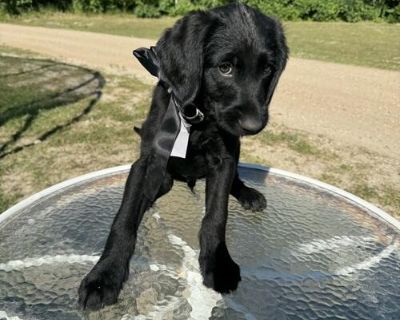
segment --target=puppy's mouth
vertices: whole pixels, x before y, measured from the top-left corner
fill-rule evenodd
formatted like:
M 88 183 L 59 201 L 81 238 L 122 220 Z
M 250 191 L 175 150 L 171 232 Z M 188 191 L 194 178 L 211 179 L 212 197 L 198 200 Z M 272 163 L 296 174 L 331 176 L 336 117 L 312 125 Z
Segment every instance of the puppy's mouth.
M 240 136 L 244 136 L 253 135 L 257 134 L 260 130 L 256 132 L 245 129 L 240 127 Z
M 255 135 L 258 133 L 262 130 L 264 126 L 260 125 L 262 126 L 255 128 L 248 128 L 242 125 L 240 120 L 235 120 L 237 121 L 232 121 L 228 122 L 220 123 L 221 128 L 235 136 L 246 136 Z

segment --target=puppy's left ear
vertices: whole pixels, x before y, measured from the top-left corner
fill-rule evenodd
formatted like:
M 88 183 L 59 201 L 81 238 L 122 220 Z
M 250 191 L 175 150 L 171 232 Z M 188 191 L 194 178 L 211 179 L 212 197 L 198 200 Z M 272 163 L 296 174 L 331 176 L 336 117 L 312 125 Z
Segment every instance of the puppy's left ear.
M 156 46 L 157 55 L 160 62 L 160 79 L 166 82 L 173 91 L 178 101 L 183 107 L 193 104 L 200 90 L 203 74 L 203 49 L 207 35 L 212 25 L 212 19 L 206 12 L 196 12 L 188 15 L 177 22 L 172 28 L 167 30 L 158 42 Z

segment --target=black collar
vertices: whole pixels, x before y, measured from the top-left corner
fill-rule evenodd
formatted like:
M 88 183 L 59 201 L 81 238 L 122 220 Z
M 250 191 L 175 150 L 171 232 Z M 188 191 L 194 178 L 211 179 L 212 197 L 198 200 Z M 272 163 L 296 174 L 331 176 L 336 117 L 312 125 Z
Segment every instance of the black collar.
M 173 102 L 178 111 L 185 120 L 190 124 L 194 124 L 202 122 L 204 119 L 204 114 L 193 104 L 182 106 L 178 101 L 172 90 L 166 81 L 160 78 L 160 62 L 158 57 L 154 45 L 150 49 L 144 48 L 140 48 L 133 51 L 133 54 L 148 72 L 152 75 L 158 78 L 161 82 L 163 86 L 170 94 Z

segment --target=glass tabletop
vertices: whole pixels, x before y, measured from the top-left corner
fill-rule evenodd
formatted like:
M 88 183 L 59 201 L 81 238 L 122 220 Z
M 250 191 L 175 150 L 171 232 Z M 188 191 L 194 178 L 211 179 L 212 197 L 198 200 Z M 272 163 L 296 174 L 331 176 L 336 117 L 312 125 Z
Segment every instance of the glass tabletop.
M 162 198 L 147 212 L 139 229 L 137 247 L 130 264 L 130 276 L 122 291 L 117 304 L 95 312 L 83 312 L 77 308 L 77 290 L 81 280 L 99 258 L 113 218 L 119 207 L 129 167 L 125 166 L 72 181 L 47 191 L 4 214 L 0 226 L 0 319 L 24 320 L 33 319 L 227 319 L 372 319 L 400 319 L 400 240 L 396 222 L 385 221 L 377 210 L 354 197 L 346 197 L 334 188 L 276 170 L 249 166 L 240 166 L 240 175 L 247 185 L 255 187 L 265 195 L 268 204 L 264 212 L 245 211 L 234 198 L 230 198 L 227 232 L 227 246 L 233 258 L 241 267 L 242 280 L 237 291 L 228 295 L 221 295 L 203 286 L 197 260 L 199 251 L 198 233 L 204 212 L 204 182 L 197 183 L 194 194 L 183 184 L 176 182 L 171 192 Z

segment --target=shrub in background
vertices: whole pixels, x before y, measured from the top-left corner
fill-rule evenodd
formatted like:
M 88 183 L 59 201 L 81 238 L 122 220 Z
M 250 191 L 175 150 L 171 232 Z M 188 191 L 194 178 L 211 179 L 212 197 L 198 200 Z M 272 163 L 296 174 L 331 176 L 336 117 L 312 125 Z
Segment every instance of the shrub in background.
M 242 2 L 255 7 L 268 14 L 276 16 L 284 20 L 301 20 L 328 21 L 341 20 L 351 22 L 364 20 L 400 22 L 400 4 L 399 0 L 242 0 Z M 0 0 L 0 9 L 10 14 L 19 14 L 26 11 L 33 10 L 38 10 L 50 6 L 58 10 L 71 10 L 76 12 L 97 13 L 116 11 L 130 12 L 139 17 L 158 17 L 164 15 L 182 15 L 194 10 L 201 9 L 205 9 L 236 1 L 230 0 L 61 0 L 57 1 L 45 0 Z
M 5 0 L 0 3 L 0 8 L 4 11 L 10 14 L 16 15 L 21 13 L 22 12 L 32 9 L 32 0 Z
M 161 1 L 153 0 L 138 0 L 135 4 L 134 14 L 138 17 L 147 18 L 156 18 L 161 16 L 161 10 L 160 12 L 159 2 Z

